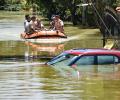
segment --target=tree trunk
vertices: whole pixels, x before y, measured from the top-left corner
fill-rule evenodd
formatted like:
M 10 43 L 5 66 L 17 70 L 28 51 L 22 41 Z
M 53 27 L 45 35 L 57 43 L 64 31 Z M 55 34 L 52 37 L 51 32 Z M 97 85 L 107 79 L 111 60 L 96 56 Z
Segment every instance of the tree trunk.
M 77 21 L 76 14 L 76 0 L 73 0 L 73 8 L 71 13 L 72 15 L 72 19 L 73 25 L 77 25 Z

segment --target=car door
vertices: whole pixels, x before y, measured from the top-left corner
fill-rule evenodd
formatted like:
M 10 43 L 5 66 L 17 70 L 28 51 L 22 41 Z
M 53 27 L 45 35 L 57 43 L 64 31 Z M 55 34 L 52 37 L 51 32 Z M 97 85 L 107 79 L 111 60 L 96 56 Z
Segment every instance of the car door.
M 79 57 L 71 64 L 75 64 L 76 66 L 85 65 L 94 65 L 95 63 L 95 56 L 93 55 L 84 55 Z

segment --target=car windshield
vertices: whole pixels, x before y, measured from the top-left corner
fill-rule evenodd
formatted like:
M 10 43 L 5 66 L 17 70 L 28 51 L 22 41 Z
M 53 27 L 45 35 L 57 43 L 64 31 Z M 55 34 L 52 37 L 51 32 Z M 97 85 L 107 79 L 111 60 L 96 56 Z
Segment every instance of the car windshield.
M 58 64 L 58 63 L 67 65 L 71 60 L 74 56 L 75 57 L 76 56 L 71 54 L 65 53 L 63 53 L 50 60 L 47 64 L 50 65 Z

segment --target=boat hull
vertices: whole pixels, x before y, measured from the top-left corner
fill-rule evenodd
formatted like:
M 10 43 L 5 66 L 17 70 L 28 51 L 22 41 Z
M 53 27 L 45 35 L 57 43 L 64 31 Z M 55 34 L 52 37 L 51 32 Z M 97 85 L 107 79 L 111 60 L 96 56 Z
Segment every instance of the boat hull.
M 36 32 L 32 34 L 23 33 L 21 34 L 21 38 L 26 39 L 33 39 L 46 38 L 67 38 L 67 36 L 65 34 L 58 31 L 38 31 L 40 32 Z

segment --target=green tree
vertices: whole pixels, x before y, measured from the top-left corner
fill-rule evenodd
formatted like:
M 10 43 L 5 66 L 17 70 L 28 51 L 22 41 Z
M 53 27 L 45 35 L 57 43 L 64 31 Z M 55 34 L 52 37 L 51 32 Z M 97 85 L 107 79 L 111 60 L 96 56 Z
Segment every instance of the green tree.
M 5 0 L 0 0 L 0 10 L 4 10 L 4 7 L 6 4 Z
M 78 7 L 79 4 L 84 3 L 91 3 L 91 1 L 92 1 L 94 6 L 96 7 L 98 12 L 101 16 L 103 12 L 106 5 L 109 6 L 114 6 L 115 3 L 119 1 L 119 0 L 26 0 L 28 5 L 31 5 L 33 8 L 33 4 L 38 5 L 39 7 L 40 12 L 42 12 L 44 16 L 50 19 L 53 13 L 54 14 L 58 14 L 60 15 L 62 19 L 67 19 L 67 18 L 71 21 L 72 21 L 74 25 L 78 24 L 78 22 L 86 25 L 87 22 L 87 24 L 91 23 L 90 25 L 92 25 L 92 23 L 96 23 L 93 21 L 94 20 L 97 19 L 95 15 L 96 12 L 95 11 L 93 7 L 91 6 L 82 7 Z M 91 19 L 92 17 L 94 19 L 92 20 Z M 82 18 L 82 20 L 79 19 Z

